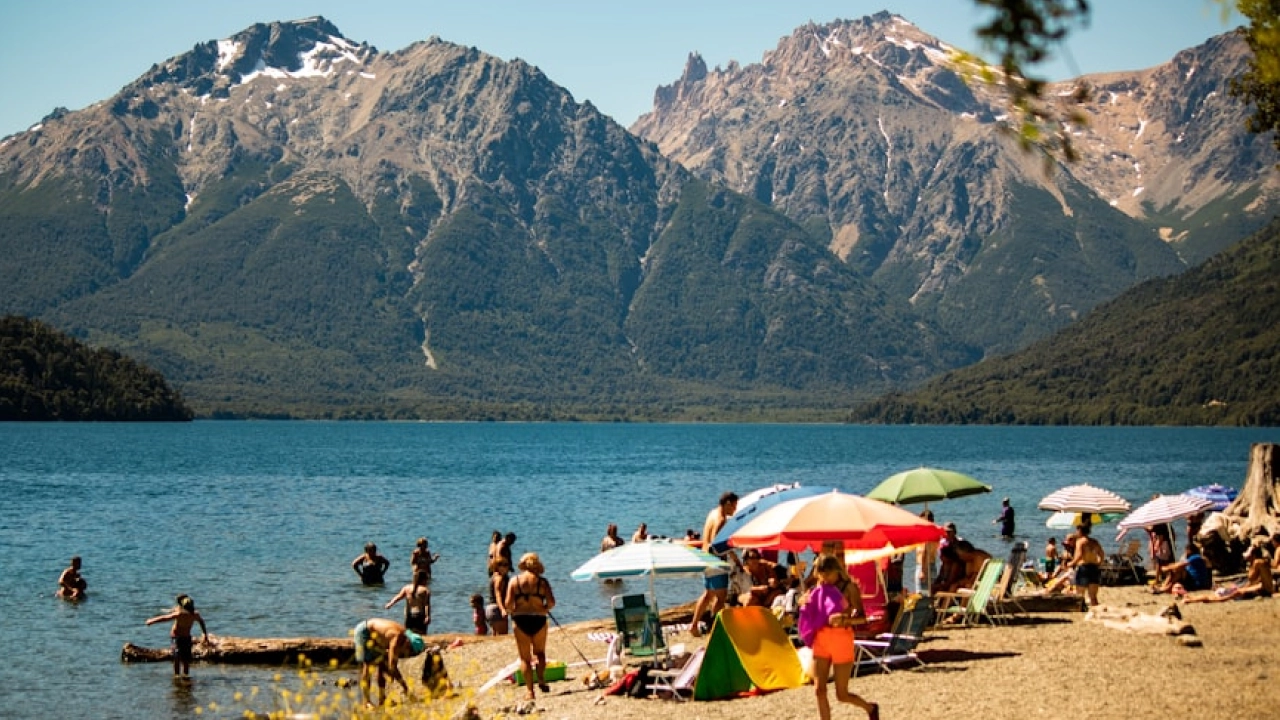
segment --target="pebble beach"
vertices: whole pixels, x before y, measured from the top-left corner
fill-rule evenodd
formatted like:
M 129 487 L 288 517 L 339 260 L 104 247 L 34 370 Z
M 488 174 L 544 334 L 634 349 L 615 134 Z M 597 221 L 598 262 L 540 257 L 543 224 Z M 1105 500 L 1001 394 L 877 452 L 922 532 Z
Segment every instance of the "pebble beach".
M 852 691 L 881 705 L 881 717 L 948 720 L 968 718 L 1086 718 L 1152 720 L 1187 717 L 1244 720 L 1280 717 L 1280 600 L 1269 598 L 1212 604 L 1179 604 L 1183 620 L 1194 628 L 1194 636 L 1176 636 L 1118 629 L 1079 612 L 1042 613 L 1011 617 L 1006 625 L 930 629 L 918 649 L 925 667 L 864 675 L 852 680 Z M 505 682 L 481 695 L 475 690 L 516 657 L 512 638 L 449 636 L 436 639 L 455 643 L 443 654 L 457 697 L 399 709 L 417 717 L 464 717 L 469 705 L 477 718 L 531 717 L 693 720 L 757 718 L 816 718 L 817 712 L 811 686 L 725 700 L 696 702 L 606 696 L 583 685 L 583 656 L 593 661 L 603 659 L 607 645 L 589 636 L 613 629 L 610 621 L 575 623 L 550 632 L 547 657 L 571 664 L 566 681 L 556 682 L 529 707 L 523 703 L 525 689 Z M 1100 616 L 1138 613 L 1150 618 L 1168 607 L 1174 599 L 1136 587 L 1102 587 Z M 833 703 L 833 718 L 865 718 L 856 707 Z M 690 651 L 706 641 L 682 632 L 670 637 Z M 417 658 L 402 665 L 406 677 L 416 678 L 421 668 Z

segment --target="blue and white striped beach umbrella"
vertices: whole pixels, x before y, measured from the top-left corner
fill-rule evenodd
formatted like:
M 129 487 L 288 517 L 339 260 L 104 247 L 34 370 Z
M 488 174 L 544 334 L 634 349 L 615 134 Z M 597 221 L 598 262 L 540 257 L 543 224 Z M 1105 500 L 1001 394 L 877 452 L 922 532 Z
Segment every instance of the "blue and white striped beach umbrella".
M 634 578 L 647 575 L 654 576 L 702 575 L 706 569 L 730 569 L 727 562 L 696 547 L 681 543 L 662 540 L 650 540 L 626 544 L 596 555 L 571 573 L 572 579 L 578 580 Z
M 1197 498 L 1213 501 L 1213 510 L 1221 512 L 1226 509 L 1237 496 L 1237 489 L 1214 483 L 1209 485 L 1195 487 L 1185 491 L 1182 494 Z
M 596 555 L 571 573 L 571 578 L 578 581 L 587 581 L 595 579 L 616 579 L 648 576 L 650 583 L 650 598 L 656 612 L 657 605 L 653 580 L 655 576 L 702 576 L 707 569 L 729 570 L 729 563 L 694 546 L 667 540 L 650 540 L 626 544 Z

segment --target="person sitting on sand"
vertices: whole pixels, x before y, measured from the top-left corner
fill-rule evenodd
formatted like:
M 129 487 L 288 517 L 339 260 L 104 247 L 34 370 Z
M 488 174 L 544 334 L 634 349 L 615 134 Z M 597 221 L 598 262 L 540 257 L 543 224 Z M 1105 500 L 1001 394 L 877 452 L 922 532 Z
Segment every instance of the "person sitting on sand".
M 993 557 L 987 552 L 977 548 L 965 540 L 960 540 L 954 543 L 955 552 L 963 566 L 964 573 L 959 588 L 973 588 L 983 567 L 983 565 Z
M 86 597 L 87 583 L 80 573 L 82 562 L 80 556 L 73 556 L 70 560 L 70 565 L 60 575 L 58 583 L 59 587 L 56 593 L 56 597 L 74 601 L 82 600 Z
M 401 600 L 405 600 L 404 623 L 406 628 L 420 634 L 427 634 L 431 616 L 431 590 L 427 585 L 415 583 L 406 584 L 384 607 L 389 609 Z
M 1164 580 L 1153 588 L 1152 592 L 1157 594 L 1174 591 L 1176 585 L 1180 585 L 1185 592 L 1204 590 L 1212 588 L 1212 573 L 1207 563 L 1201 555 L 1198 543 L 1189 543 L 1185 551 L 1183 560 L 1164 566 Z
M 189 666 L 193 659 L 193 641 L 191 632 L 193 625 L 199 624 L 202 632 L 201 644 L 208 644 L 209 638 L 205 622 L 195 608 L 194 601 L 187 594 L 181 594 L 176 597 L 177 606 L 169 612 L 146 620 L 145 625 L 150 625 L 162 622 L 173 621 L 170 633 L 174 675 L 185 677 L 189 676 Z
M 1209 603 L 1260 597 L 1270 597 L 1275 590 L 1268 539 L 1264 537 L 1256 537 L 1245 552 L 1245 559 L 1249 566 L 1245 584 L 1227 588 L 1221 588 L 1217 591 L 1206 595 L 1184 598 L 1187 603 Z
M 933 594 L 946 593 L 954 593 L 961 587 L 965 576 L 965 567 L 956 550 L 955 542 L 941 547 L 938 555 L 940 563 L 938 573 L 933 583 L 932 590 Z
M 626 542 L 618 535 L 618 528 L 616 524 L 610 523 L 607 527 L 605 535 L 601 542 L 600 548 L 600 552 L 605 552 L 621 546 Z
M 398 667 L 399 660 L 416 656 L 426 651 L 426 641 L 422 636 L 396 622 L 382 618 L 372 618 L 359 623 L 353 630 L 355 661 L 361 665 L 360 686 L 365 705 L 372 706 L 370 695 L 370 676 L 376 671 L 379 694 L 378 706 L 384 704 L 386 699 L 386 680 L 387 676 L 400 684 L 405 695 L 413 697 Z
M 739 603 L 743 605 L 769 607 L 778 588 L 776 580 L 776 574 L 777 564 L 764 559 L 758 549 L 752 548 L 746 550 L 743 556 L 743 562 L 751 583 L 749 591 L 739 598 Z
M 364 547 L 364 553 L 353 560 L 351 566 L 364 585 L 383 585 L 385 573 L 390 564 L 389 560 L 378 553 L 376 544 L 369 542 Z

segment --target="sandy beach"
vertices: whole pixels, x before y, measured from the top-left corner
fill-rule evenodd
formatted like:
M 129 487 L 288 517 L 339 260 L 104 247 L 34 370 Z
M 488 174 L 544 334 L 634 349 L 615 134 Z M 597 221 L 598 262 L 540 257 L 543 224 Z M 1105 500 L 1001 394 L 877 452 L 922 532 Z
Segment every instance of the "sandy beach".
M 1280 717 L 1280 598 L 1209 604 L 1180 604 L 1183 619 L 1194 627 L 1200 646 L 1186 646 L 1176 637 L 1117 630 L 1080 612 L 1032 614 L 1001 626 L 931 629 L 918 651 L 926 667 L 857 677 L 852 682 L 853 691 L 881 705 L 881 717 L 950 720 L 961 718 L 1091 718 L 1145 720 L 1194 717 L 1242 720 Z M 664 718 L 672 720 L 817 717 L 812 686 L 729 700 L 701 702 L 605 697 L 581 684 L 583 669 L 570 668 L 568 681 L 551 683 L 552 692 L 538 697 L 534 716 L 550 718 Z M 525 691 L 507 682 L 482 695 L 475 689 L 515 657 L 513 639 L 463 637 L 461 646 L 446 650 L 445 662 L 452 681 L 458 686 L 458 698 L 430 703 L 429 717 L 453 717 L 471 703 L 483 718 L 514 717 Z M 548 658 L 571 663 L 582 660 L 579 650 L 593 661 L 604 657 L 606 644 L 588 638 L 589 632 L 612 629 L 610 622 L 576 623 L 550 633 Z M 1103 587 L 1100 600 L 1109 613 L 1128 611 L 1156 615 L 1173 601 L 1169 595 L 1153 595 L 1139 587 Z M 853 707 L 833 703 L 833 718 L 860 718 L 866 715 Z M 692 650 L 703 641 L 681 632 L 672 639 Z M 416 679 L 421 661 L 404 663 L 405 676 Z

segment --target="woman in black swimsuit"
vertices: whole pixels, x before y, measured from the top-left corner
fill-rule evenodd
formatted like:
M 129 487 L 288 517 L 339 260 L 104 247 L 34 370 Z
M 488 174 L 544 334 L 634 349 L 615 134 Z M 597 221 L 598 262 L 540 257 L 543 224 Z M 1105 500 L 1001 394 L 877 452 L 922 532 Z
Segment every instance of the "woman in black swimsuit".
M 555 600 L 550 584 L 543 576 L 545 569 L 537 554 L 531 552 L 523 555 L 518 564 L 519 574 L 508 583 L 505 605 L 514 626 L 514 634 L 520 659 L 520 664 L 529 699 L 534 699 L 534 657 L 537 661 L 536 665 L 537 685 L 544 693 L 550 691 L 545 679 L 547 626 L 549 613 L 555 605 Z

